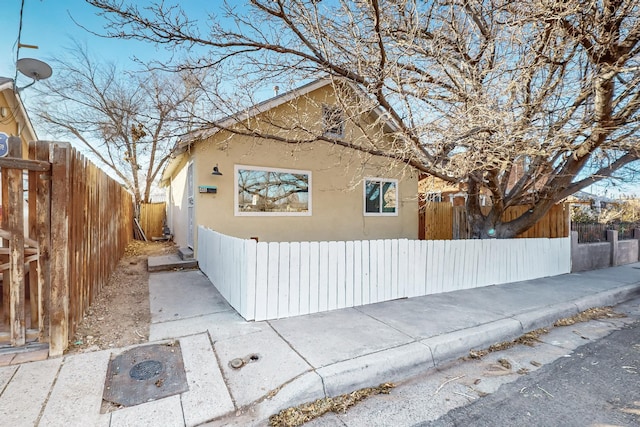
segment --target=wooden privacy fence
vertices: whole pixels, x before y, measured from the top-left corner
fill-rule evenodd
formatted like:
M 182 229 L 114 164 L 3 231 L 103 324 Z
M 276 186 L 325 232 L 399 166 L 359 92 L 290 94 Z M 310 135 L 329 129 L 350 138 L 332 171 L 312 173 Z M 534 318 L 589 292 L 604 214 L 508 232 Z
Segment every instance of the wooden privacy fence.
M 0 237 L 4 238 L 2 255 L 8 262 L 2 265 L 5 274 L 2 278 L 2 322 L 0 330 L 0 345 L 22 346 L 31 341 L 48 342 L 50 356 L 62 355 L 85 312 L 108 279 L 132 237 L 133 204 L 131 196 L 122 186 L 92 164 L 67 143 L 32 142 L 29 146 L 29 160 L 22 160 L 19 140 L 12 137 L 10 157 L 1 159 L 3 216 Z M 23 215 L 23 173 L 28 170 L 28 215 Z
M 159 203 L 142 203 L 140 206 L 140 212 L 139 219 L 141 227 L 148 241 L 154 237 L 160 237 L 164 235 L 163 231 L 166 215 L 166 207 L 164 202 Z
M 427 202 L 422 205 L 420 214 L 424 219 L 425 229 L 424 238 L 428 240 L 470 239 L 471 231 L 467 219 L 466 211 L 464 206 L 454 206 L 447 202 Z M 552 207 L 548 213 L 526 232 L 519 234 L 516 238 L 560 238 L 569 237 L 570 227 L 570 212 L 567 204 L 557 204 Z M 522 205 L 508 208 L 503 216 L 503 220 L 508 221 L 516 218 L 531 207 Z M 485 215 L 491 207 L 482 208 Z
M 400 239 L 394 240 L 323 242 L 259 242 L 230 237 L 199 226 L 197 258 L 200 268 L 232 306 L 247 320 L 268 320 L 356 306 L 407 297 L 411 297 L 569 273 L 571 268 L 570 238 L 540 239 L 447 240 L 433 241 Z

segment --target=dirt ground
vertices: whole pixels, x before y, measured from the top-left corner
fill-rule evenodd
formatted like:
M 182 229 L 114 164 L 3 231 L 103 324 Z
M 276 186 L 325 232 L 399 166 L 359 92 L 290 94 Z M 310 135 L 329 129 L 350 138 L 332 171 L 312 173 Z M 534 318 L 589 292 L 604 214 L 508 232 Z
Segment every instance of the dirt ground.
M 103 288 L 101 293 L 91 305 L 70 342 L 67 353 L 72 354 L 127 346 L 147 342 L 149 334 L 150 315 L 147 261 L 148 256 L 163 255 L 176 252 L 177 248 L 173 243 L 153 242 L 144 242 L 135 240 L 130 243 L 111 278 Z

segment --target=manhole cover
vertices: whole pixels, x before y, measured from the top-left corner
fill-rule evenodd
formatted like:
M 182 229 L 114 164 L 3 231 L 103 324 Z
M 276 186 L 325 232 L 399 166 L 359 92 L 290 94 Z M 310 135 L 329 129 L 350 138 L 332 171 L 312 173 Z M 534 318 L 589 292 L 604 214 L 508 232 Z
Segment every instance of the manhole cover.
M 138 347 L 126 351 L 111 360 L 108 368 L 103 395 L 105 401 L 128 407 L 185 392 L 188 389 L 180 345 L 176 342 L 168 344 L 157 344 Z
M 163 366 L 161 362 L 154 360 L 149 360 L 137 364 L 132 367 L 129 372 L 130 377 L 136 380 L 148 380 L 153 378 L 159 375 L 162 371 Z

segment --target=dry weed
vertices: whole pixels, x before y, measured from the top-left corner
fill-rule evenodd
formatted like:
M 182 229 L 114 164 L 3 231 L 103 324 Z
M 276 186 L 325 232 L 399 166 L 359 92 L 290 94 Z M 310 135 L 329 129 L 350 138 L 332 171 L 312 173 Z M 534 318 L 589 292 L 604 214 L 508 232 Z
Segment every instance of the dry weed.
M 273 427 L 296 427 L 321 416 L 329 412 L 340 413 L 344 413 L 350 407 L 371 396 L 379 394 L 389 394 L 391 389 L 396 386 L 391 383 L 385 383 L 375 387 L 365 388 L 346 394 L 331 398 L 331 397 L 321 399 L 283 410 L 277 414 L 273 415 L 269 418 L 269 425 Z
M 612 306 L 607 306 L 605 307 L 597 307 L 588 309 L 570 317 L 560 319 L 555 322 L 553 326 L 568 326 L 573 325 L 576 323 L 586 322 L 591 320 L 595 320 L 613 318 L 618 318 L 627 317 L 623 314 L 614 312 Z
M 550 333 L 548 328 L 541 328 L 536 330 L 528 332 L 512 341 L 507 341 L 491 345 L 488 349 L 476 350 L 471 350 L 466 358 L 473 359 L 480 359 L 490 353 L 506 350 L 516 345 L 521 344 L 529 346 L 533 346 L 540 341 L 540 336 Z M 553 325 L 554 327 L 569 326 L 578 323 L 601 319 L 616 318 L 627 317 L 623 314 L 614 312 L 613 307 L 607 306 L 605 307 L 596 307 L 585 310 L 573 316 L 557 320 Z

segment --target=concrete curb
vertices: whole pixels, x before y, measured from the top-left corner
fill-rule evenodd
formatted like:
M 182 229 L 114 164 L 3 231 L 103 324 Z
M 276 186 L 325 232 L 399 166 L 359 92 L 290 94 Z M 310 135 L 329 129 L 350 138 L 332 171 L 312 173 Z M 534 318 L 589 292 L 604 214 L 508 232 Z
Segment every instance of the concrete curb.
M 523 332 L 520 321 L 508 318 L 479 325 L 474 327 L 456 331 L 420 341 L 431 349 L 433 356 L 434 365 L 437 366 L 445 362 L 467 355 L 470 350 L 486 348 L 492 344 L 503 341 L 518 338 Z
M 334 396 L 350 392 L 365 387 L 376 386 L 382 383 L 395 381 L 419 374 L 434 367 L 433 358 L 430 348 L 419 342 L 413 342 L 407 344 L 362 356 L 319 368 L 315 371 L 323 378 L 326 396 Z
M 610 306 L 622 303 L 635 297 L 640 296 L 640 282 L 623 286 L 618 288 L 605 291 L 592 295 L 582 297 L 574 301 L 579 311 L 583 311 L 589 308 L 601 306 Z
M 513 318 L 521 323 L 523 334 L 540 328 L 551 326 L 558 319 L 575 315 L 580 311 L 575 303 L 576 302 L 563 302 L 538 310 L 527 311 L 514 316 Z

